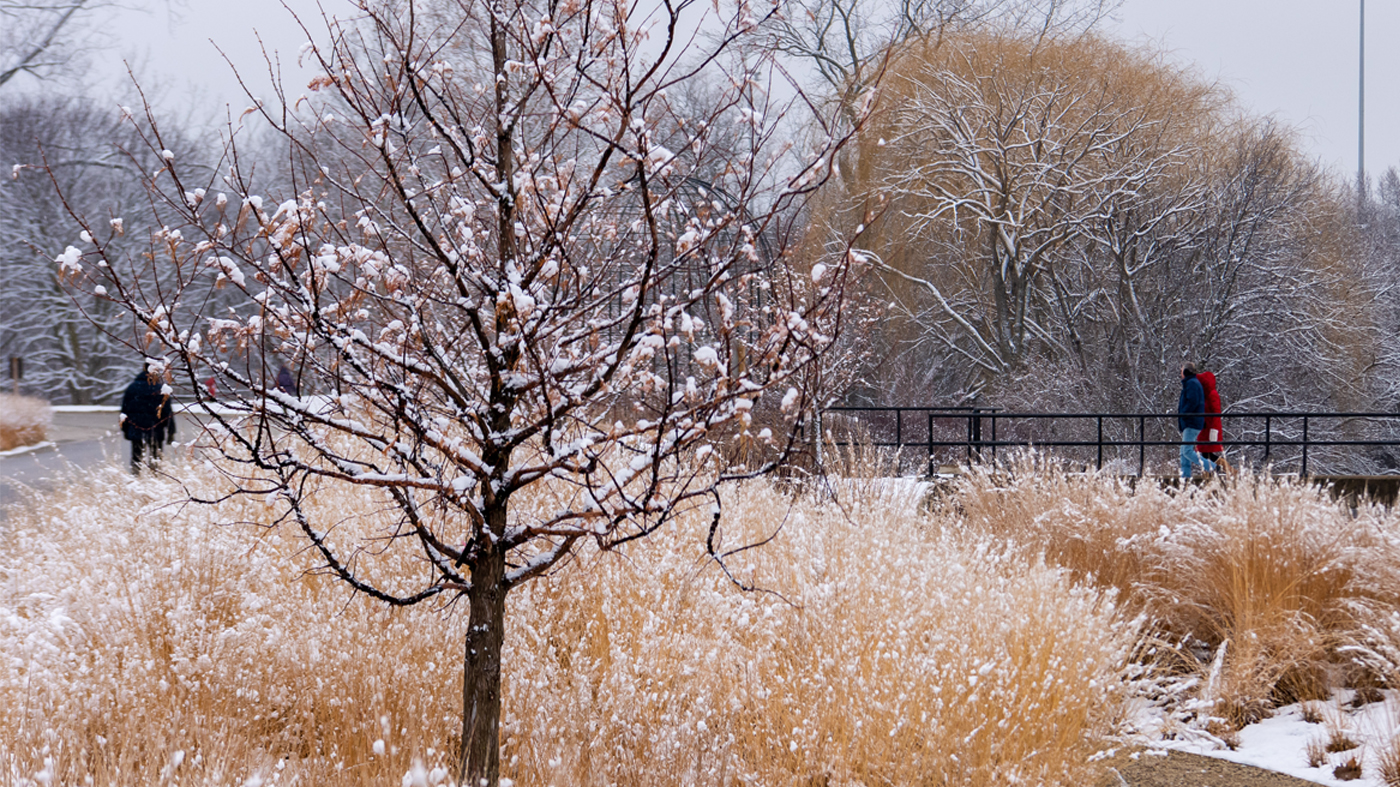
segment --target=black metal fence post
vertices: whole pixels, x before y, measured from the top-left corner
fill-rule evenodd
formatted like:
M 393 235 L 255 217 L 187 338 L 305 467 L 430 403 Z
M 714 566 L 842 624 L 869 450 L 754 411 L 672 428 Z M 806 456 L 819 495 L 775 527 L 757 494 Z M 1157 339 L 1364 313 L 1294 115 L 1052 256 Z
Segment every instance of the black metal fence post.
M 1101 471 L 1103 467 L 1103 416 L 1098 416 L 1097 421 L 1097 469 Z
M 1305 414 L 1302 418 L 1302 449 L 1301 470 L 1300 474 L 1305 478 L 1308 474 L 1308 433 L 1309 419 Z
M 1270 459 L 1271 449 L 1271 416 L 1265 416 L 1265 431 L 1264 450 L 1263 461 L 1266 465 Z
M 928 476 L 933 476 L 935 467 L 934 462 L 934 431 L 933 427 L 934 421 L 934 417 L 931 412 L 927 414 L 927 438 L 928 442 L 927 449 Z
M 1145 416 L 1138 416 L 1138 423 L 1139 427 L 1138 434 L 1139 460 L 1139 468 L 1138 477 L 1142 477 L 1145 473 Z

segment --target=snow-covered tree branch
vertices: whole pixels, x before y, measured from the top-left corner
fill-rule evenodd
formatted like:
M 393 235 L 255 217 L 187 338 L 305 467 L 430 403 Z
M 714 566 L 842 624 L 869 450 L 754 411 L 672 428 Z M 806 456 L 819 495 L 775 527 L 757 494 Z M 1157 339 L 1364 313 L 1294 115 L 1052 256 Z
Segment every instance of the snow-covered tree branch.
M 217 176 L 187 165 L 153 128 L 144 144 L 161 160 L 148 185 L 160 223 L 135 274 L 116 260 L 110 221 L 85 220 L 86 236 L 56 260 L 71 282 L 131 310 L 144 344 L 193 390 L 210 375 L 232 396 L 210 412 L 224 456 L 248 465 L 246 487 L 276 492 L 326 565 L 357 590 L 394 605 L 465 596 L 472 616 L 464 664 L 463 784 L 497 780 L 500 660 L 506 593 L 567 559 L 583 541 L 608 549 L 648 536 L 686 506 L 715 505 L 717 484 L 769 471 L 796 450 L 810 402 L 808 382 L 838 335 L 850 255 L 839 248 L 817 267 L 795 270 L 788 251 L 801 205 L 829 178 L 842 138 L 827 136 L 812 150 L 799 150 L 773 133 L 785 109 L 770 60 L 741 47 L 776 6 L 743 4 L 708 22 L 721 32 L 703 48 L 688 31 L 710 4 L 663 2 L 646 11 L 602 0 L 463 2 L 370 4 L 359 21 L 333 24 L 334 41 L 308 51 L 322 68 L 308 96 L 253 110 L 279 129 L 290 152 L 288 186 L 268 194 L 232 139 Z M 308 501 L 338 484 L 378 487 L 397 516 L 379 547 L 414 550 L 425 564 L 422 576 L 382 578 L 362 569 L 364 544 L 340 543 L 332 523 L 317 522 Z M 528 516 L 511 499 L 546 492 L 557 502 L 549 515 Z M 287 364 L 301 390 L 275 385 L 272 367 Z M 703 102 L 680 99 L 697 78 L 712 85 Z
M 99 4 L 90 0 L 0 0 L 0 47 L 0 88 L 22 73 L 41 78 L 54 70 L 64 68 L 72 55 L 60 45 L 62 35 L 85 9 Z

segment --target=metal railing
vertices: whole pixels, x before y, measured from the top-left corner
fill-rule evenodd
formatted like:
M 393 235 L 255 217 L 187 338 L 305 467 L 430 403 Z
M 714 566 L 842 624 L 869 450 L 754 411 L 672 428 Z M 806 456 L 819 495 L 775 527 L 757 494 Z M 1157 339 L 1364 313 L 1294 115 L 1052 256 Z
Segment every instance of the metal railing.
M 1176 434 L 1177 413 L 1014 413 L 991 407 L 833 407 L 825 409 L 816 427 L 834 445 L 849 445 L 859 442 L 878 447 L 927 449 L 928 472 L 934 472 L 938 449 L 957 449 L 970 463 L 1008 448 L 1065 448 L 1092 449 L 1096 469 L 1104 468 L 1106 450 L 1121 455 L 1121 449 L 1136 448 L 1138 476 L 1145 474 L 1148 447 L 1181 446 L 1181 438 L 1150 438 L 1148 427 L 1166 421 L 1165 427 L 1154 427 L 1155 435 Z M 1276 461 L 1290 464 L 1297 461 L 1300 475 L 1309 475 L 1310 449 L 1346 447 L 1400 447 L 1400 413 L 1236 412 L 1221 413 L 1224 432 L 1238 436 L 1216 442 L 1228 449 L 1258 449 L 1260 464 L 1275 462 L 1275 452 L 1287 454 Z M 1358 436 L 1362 427 L 1380 425 L 1385 435 Z M 831 424 L 830 415 L 842 416 L 853 423 Z M 864 432 L 861 441 L 851 437 L 857 426 Z M 843 427 L 848 433 L 844 439 L 836 433 Z M 1232 461 L 1246 458 L 1231 452 Z

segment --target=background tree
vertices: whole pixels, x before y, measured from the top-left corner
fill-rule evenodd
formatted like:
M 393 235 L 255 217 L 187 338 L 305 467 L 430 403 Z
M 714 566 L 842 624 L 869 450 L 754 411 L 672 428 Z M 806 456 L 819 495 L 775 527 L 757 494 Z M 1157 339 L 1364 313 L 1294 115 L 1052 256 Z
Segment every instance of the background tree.
M 1357 381 L 1371 386 L 1370 395 L 1381 412 L 1400 412 L 1400 171 L 1391 166 L 1376 180 L 1375 198 L 1365 202 L 1358 219 L 1360 247 L 1358 254 L 1364 266 L 1364 276 L 1377 294 L 1376 318 L 1373 324 L 1377 341 L 1360 359 L 1365 372 Z M 1391 470 L 1400 469 L 1400 450 L 1393 448 L 1377 449 L 1375 457 L 1380 465 Z M 1400 427 L 1392 431 L 1392 440 L 1400 436 Z M 1358 201 L 1351 199 L 1348 204 L 1355 205 Z
M 293 150 L 290 188 L 270 196 L 231 142 L 217 178 L 187 166 L 154 126 L 145 147 L 163 162 L 148 183 L 157 228 L 137 258 L 121 254 L 105 219 L 82 221 L 90 239 L 58 255 L 66 275 L 135 315 L 141 341 L 191 387 L 210 368 L 237 397 L 225 403 L 248 421 L 213 412 L 218 450 L 247 467 L 242 489 L 277 494 L 327 567 L 357 591 L 394 606 L 464 598 L 471 618 L 464 656 L 463 783 L 497 782 L 503 606 L 511 589 L 548 571 L 588 541 L 606 550 L 646 537 L 688 505 L 714 505 L 709 552 L 721 561 L 719 484 L 771 470 L 796 448 L 809 377 L 838 334 L 848 256 L 840 251 L 799 275 L 787 255 L 799 206 L 827 179 L 840 139 L 828 138 L 788 178 L 775 170 L 785 147 L 773 139 L 772 69 L 764 54 L 742 49 L 773 6 L 739 5 L 712 46 L 689 45 L 686 24 L 705 4 L 665 2 L 644 12 L 601 0 L 477 3 L 464 0 L 423 9 L 413 2 L 371 4 L 357 24 L 336 26 L 333 43 L 314 51 L 324 72 L 311 85 L 324 96 L 263 112 Z M 314 521 L 310 498 L 336 483 L 379 489 L 390 515 L 372 541 L 342 541 L 332 523 Z M 283 359 L 324 396 L 298 399 L 267 384 L 270 359 Z M 422 574 L 380 577 L 373 554 L 386 548 L 421 554 Z M 702 76 L 716 86 L 703 105 L 674 98 Z M 525 494 L 547 494 L 555 501 L 547 515 L 511 503 Z M 205 306 L 231 290 L 238 304 L 213 313 Z
M 1022 369 L 1049 344 L 1061 355 L 1076 356 L 1078 312 L 1093 301 L 1068 289 L 1102 286 L 1083 270 L 1085 242 L 1115 209 L 1164 178 L 1174 163 L 1187 160 L 1193 150 L 1170 125 L 1180 116 L 1199 115 L 1207 93 L 1167 78 L 1146 85 L 1140 76 L 1149 63 L 1099 39 L 1048 40 L 994 33 L 908 42 L 894 57 L 877 105 L 877 121 L 865 137 L 857 179 L 866 185 L 860 201 L 867 207 L 884 200 L 875 257 L 891 282 L 901 309 L 920 327 L 912 342 L 942 344 L 957 360 L 966 390 L 976 390 Z M 918 237 L 922 243 L 898 243 L 898 239 Z
M 891 316 L 873 339 L 879 351 L 866 367 L 870 399 L 884 404 L 883 392 L 912 392 L 912 403 L 955 403 L 981 395 L 1011 410 L 1161 411 L 1174 405 L 1174 366 L 1188 359 L 1223 371 L 1222 390 L 1236 406 L 1323 407 L 1363 403 L 1364 351 L 1377 340 L 1371 326 L 1380 298 L 1355 265 L 1340 196 L 1332 182 L 1301 156 L 1285 128 L 1239 116 L 1226 94 L 1149 53 L 1086 35 L 1048 36 L 1033 32 L 984 31 L 912 40 L 895 49 L 854 155 L 859 163 L 814 213 L 813 234 L 871 223 L 861 243 L 880 275 L 871 296 L 888 302 Z
M 0 104 L 0 157 L 8 166 L 0 185 L 0 293 L 0 357 L 24 357 L 26 390 L 57 403 L 92 404 L 118 395 L 140 362 L 136 349 L 108 334 L 91 330 L 94 322 L 111 332 L 131 326 L 130 314 L 105 300 L 77 302 L 66 292 L 52 263 L 53 249 L 73 240 L 81 230 L 54 189 L 57 183 L 70 207 L 93 218 L 108 212 L 131 217 L 122 229 L 136 237 L 150 234 L 139 207 L 147 202 L 142 171 L 152 169 L 157 157 L 143 161 L 128 154 L 142 147 L 142 139 L 116 106 L 100 106 L 89 100 L 16 96 Z M 194 162 L 198 145 L 169 130 L 169 144 Z M 119 234 L 113 241 L 113 254 L 126 247 L 127 240 Z
M 800 71 L 811 74 L 815 95 L 820 96 L 833 121 L 850 127 L 862 113 L 861 105 L 881 76 L 887 57 L 902 42 L 919 39 L 937 42 L 947 35 L 963 35 L 979 30 L 1016 30 L 1042 36 L 1073 36 L 1089 31 L 1119 4 L 1119 0 L 796 0 L 766 22 L 764 45 Z M 843 150 L 842 175 L 853 171 L 852 156 L 857 148 Z
M 65 69 L 72 63 L 77 50 L 66 45 L 65 38 L 75 27 L 83 12 L 102 4 L 91 0 L 0 0 L 0 89 L 16 77 L 25 73 L 41 80 Z
M 93 48 L 108 43 L 91 34 L 94 18 L 102 10 L 139 10 L 118 0 L 0 0 L 0 89 L 13 93 L 24 82 L 41 82 L 76 77 L 86 63 L 85 54 Z M 179 0 L 174 0 L 166 5 L 173 8 L 183 5 Z M 27 75 L 29 80 L 14 80 Z

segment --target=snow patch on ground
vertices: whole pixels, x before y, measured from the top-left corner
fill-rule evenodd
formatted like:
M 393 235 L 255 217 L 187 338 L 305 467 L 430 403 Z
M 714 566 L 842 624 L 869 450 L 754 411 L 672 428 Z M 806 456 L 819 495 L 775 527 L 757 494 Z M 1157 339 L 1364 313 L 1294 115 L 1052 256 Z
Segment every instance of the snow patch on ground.
M 20 455 L 56 446 L 55 442 L 49 441 L 45 441 L 40 443 L 18 447 L 0 452 L 0 457 L 7 457 Z
M 1278 772 L 1316 783 L 1336 787 L 1387 787 L 1379 771 L 1378 757 L 1400 732 L 1400 691 L 1387 691 L 1385 700 L 1354 708 L 1350 706 L 1354 692 L 1345 689 L 1329 701 L 1309 703 L 1322 722 L 1312 723 L 1304 720 L 1304 705 L 1294 704 L 1278 708 L 1272 717 L 1248 726 L 1238 732 L 1238 747 L 1232 750 L 1206 736 L 1185 740 L 1157 741 L 1152 747 L 1200 754 Z M 1338 727 L 1361 746 L 1349 751 L 1329 753 L 1325 764 L 1313 768 L 1308 761 L 1307 746 L 1312 741 L 1324 741 Z M 1361 779 L 1343 780 L 1332 775 L 1336 767 L 1358 753 L 1362 763 Z
M 120 407 L 116 405 L 55 405 L 50 407 L 53 412 L 70 413 L 94 413 L 109 412 L 114 413 L 120 411 Z

